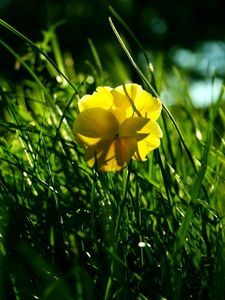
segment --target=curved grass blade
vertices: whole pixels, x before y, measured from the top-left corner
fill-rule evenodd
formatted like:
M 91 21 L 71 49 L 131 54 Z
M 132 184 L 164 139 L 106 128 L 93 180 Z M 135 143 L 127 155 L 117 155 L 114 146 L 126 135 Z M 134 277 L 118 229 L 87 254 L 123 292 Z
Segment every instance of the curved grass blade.
M 0 38 L 0 44 L 2 44 L 7 50 L 10 53 L 18 60 L 20 61 L 23 66 L 33 78 L 38 85 L 41 89 L 46 97 L 45 99 L 46 101 L 52 109 L 51 110 L 52 123 L 55 127 L 56 126 L 55 121 L 55 116 L 59 115 L 58 114 L 55 104 L 54 105 L 53 100 L 49 92 L 41 81 L 35 73 L 25 62 L 21 60 L 19 55 L 9 46 L 2 40 Z M 18 124 L 18 122 L 15 123 Z M 15 122 L 15 117 L 14 120 Z
M 136 63 L 126 46 L 122 38 L 116 28 L 113 22 L 111 17 L 109 17 L 109 23 L 121 46 L 131 63 L 134 68 L 143 81 L 144 81 L 150 90 L 150 91 L 155 97 L 159 97 L 159 95 L 157 91 L 152 85 L 143 73 Z M 192 155 L 185 141 L 182 133 L 176 121 L 168 109 L 164 104 L 162 104 L 163 108 L 167 114 L 172 123 L 176 130 L 183 146 L 189 159 L 194 170 L 196 174 L 198 176 L 198 172 Z M 204 192 L 207 198 L 208 198 L 205 188 L 203 187 Z
M 135 69 L 139 75 L 149 88 L 154 97 L 158 97 L 158 93 L 157 92 L 152 85 L 148 80 L 136 63 L 133 58 L 132 56 L 128 50 L 123 40 L 117 30 L 110 16 L 109 18 L 109 22 L 111 27 L 119 42 L 122 48 L 126 54 L 132 65 Z
M 37 51 L 45 57 L 49 62 L 56 70 L 66 81 L 72 88 L 75 91 L 77 91 L 76 87 L 72 84 L 72 83 L 67 77 L 58 67 L 52 59 L 43 51 L 33 42 L 28 38 L 13 27 L 6 22 L 4 20 L 0 19 L 0 25 L 1 25 L 8 30 L 29 44 L 33 49 Z
M 149 58 L 144 48 L 138 39 L 135 35 L 127 25 L 125 22 L 118 14 L 112 6 L 109 6 L 109 10 L 118 21 L 125 29 L 137 45 L 140 49 L 140 50 L 143 54 L 147 63 L 148 69 L 149 73 L 150 71 L 151 79 L 151 83 L 154 88 L 157 92 L 158 93 L 153 70 L 153 66 L 149 59 Z
M 103 69 L 101 61 L 95 46 L 93 42 L 91 41 L 93 40 L 89 38 L 88 41 L 90 48 L 96 64 L 98 70 L 101 75 L 103 73 Z

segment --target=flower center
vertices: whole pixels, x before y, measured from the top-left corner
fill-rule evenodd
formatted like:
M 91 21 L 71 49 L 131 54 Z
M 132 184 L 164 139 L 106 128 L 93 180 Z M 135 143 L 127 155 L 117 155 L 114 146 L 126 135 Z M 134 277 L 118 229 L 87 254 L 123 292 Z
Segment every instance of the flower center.
M 117 132 L 114 137 L 114 141 L 115 140 L 119 138 L 119 133 Z

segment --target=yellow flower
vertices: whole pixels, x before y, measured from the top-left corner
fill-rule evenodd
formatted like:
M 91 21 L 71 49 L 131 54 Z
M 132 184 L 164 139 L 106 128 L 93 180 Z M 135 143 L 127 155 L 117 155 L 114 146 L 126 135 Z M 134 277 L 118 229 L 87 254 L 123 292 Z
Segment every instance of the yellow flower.
M 160 115 L 162 106 L 161 101 L 142 89 L 140 85 L 130 83 L 118 87 L 114 89 L 107 87 L 98 87 L 96 91 L 91 95 L 86 95 L 79 100 L 78 105 L 80 113 L 77 118 L 74 125 L 74 133 L 77 142 L 86 147 L 85 157 L 89 166 L 96 166 L 99 171 L 118 171 L 125 167 L 131 159 L 145 161 L 148 153 L 159 146 L 162 135 L 161 129 L 156 121 Z

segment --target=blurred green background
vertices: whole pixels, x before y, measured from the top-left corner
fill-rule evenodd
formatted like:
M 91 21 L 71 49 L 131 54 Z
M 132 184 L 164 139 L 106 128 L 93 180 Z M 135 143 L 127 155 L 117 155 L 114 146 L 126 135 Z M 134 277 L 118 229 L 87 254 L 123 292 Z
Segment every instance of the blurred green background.
M 28 35 L 35 40 L 39 37 L 41 29 L 46 29 L 50 25 L 60 20 L 65 20 L 68 22 L 62 26 L 59 31 L 61 43 L 64 47 L 74 51 L 78 56 L 83 52 L 86 38 L 90 37 L 98 43 L 108 42 L 112 35 L 109 35 L 110 31 L 109 26 L 107 26 L 107 18 L 109 14 L 108 6 L 111 5 L 124 17 L 131 28 L 140 38 L 144 44 L 152 49 L 162 50 L 166 51 L 175 45 L 191 48 L 201 41 L 216 39 L 224 39 L 225 26 L 224 17 L 224 6 L 222 0 L 197 0 L 181 1 L 177 0 L 171 1 L 166 0 L 158 1 L 122 0 L 106 1 L 94 0 L 89 1 L 81 0 L 68 0 L 64 1 L 56 0 L 42 0 L 36 1 L 22 0 L 0 0 L 0 9 L 1 17 L 18 29 Z
M 126 21 L 129 26 L 139 38 L 145 47 L 154 50 L 160 50 L 166 52 L 170 51 L 174 47 L 182 47 L 191 49 L 199 45 L 201 42 L 211 40 L 224 40 L 225 28 L 223 2 L 222 0 L 197 0 L 181 1 L 177 0 L 171 1 L 166 0 L 158 1 L 122 0 L 106 1 L 94 0 L 90 1 L 78 0 L 68 0 L 64 1 L 56 0 L 41 0 L 37 1 L 23 0 L 0 0 L 0 14 L 3 19 L 33 40 L 37 40 L 41 38 L 41 30 L 45 30 L 51 25 L 58 21 L 65 20 L 65 23 L 58 30 L 60 45 L 66 50 L 70 50 L 77 59 L 82 58 L 85 54 L 87 50 L 87 38 L 90 37 L 98 45 L 109 43 L 115 40 L 107 20 L 109 13 L 108 6 L 112 5 L 116 10 Z M 1 37 L 9 33 L 6 33 L 1 31 Z M 21 41 L 14 40 L 14 44 Z
M 35 42 L 43 40 L 43 33 L 52 25 L 62 21 L 61 25 L 57 29 L 57 34 L 62 52 L 69 52 L 73 58 L 76 71 L 85 72 L 85 62 L 91 55 L 88 38 L 91 38 L 107 71 L 107 65 L 113 64 L 110 52 L 113 48 L 114 52 L 118 51 L 119 57 L 123 54 L 107 20 L 110 15 L 109 6 L 112 6 L 125 21 L 138 38 L 150 55 L 150 59 L 155 60 L 155 55 L 163 54 L 165 67 L 173 65 L 177 66 L 180 70 L 184 69 L 188 74 L 195 81 L 192 86 L 192 98 L 196 101 L 206 104 L 210 101 L 208 97 L 212 85 L 208 86 L 207 78 L 215 75 L 214 94 L 217 96 L 225 75 L 225 29 L 223 0 L 191 0 L 181 1 L 177 0 L 171 1 L 166 0 L 158 1 L 122 0 L 108 0 L 104 1 L 96 0 L 89 1 L 77 0 L 68 0 L 64 1 L 56 0 L 23 1 L 17 0 L 0 0 L 0 17 Z M 23 74 L 14 70 L 15 59 L 1 47 L 0 52 L 1 65 L 0 70 L 0 75 L 21 78 Z M 25 43 L 3 28 L 0 28 L 0 37 L 18 52 L 21 54 Z M 130 48 L 134 52 L 137 60 L 141 63 L 141 56 L 132 40 L 128 40 Z M 125 66 L 128 61 L 124 59 Z

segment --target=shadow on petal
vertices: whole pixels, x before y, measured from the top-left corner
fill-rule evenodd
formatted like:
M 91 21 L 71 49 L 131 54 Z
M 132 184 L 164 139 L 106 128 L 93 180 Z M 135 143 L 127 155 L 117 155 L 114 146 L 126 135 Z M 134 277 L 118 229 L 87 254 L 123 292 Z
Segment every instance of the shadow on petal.
M 113 140 L 104 141 L 102 140 L 96 144 L 91 146 L 86 149 L 85 157 L 89 166 L 92 167 L 96 166 L 97 170 L 105 172 L 115 171 L 119 171 L 126 167 L 133 155 L 136 150 L 137 146 L 137 142 L 134 138 L 124 137 L 126 138 L 121 138 Z
M 90 145 L 86 142 L 85 137 L 90 138 L 100 138 L 108 140 L 113 138 L 118 129 L 118 122 L 114 114 L 107 110 L 102 108 L 90 108 L 80 113 L 75 122 L 73 130 L 76 138 L 77 136 L 79 141 L 83 142 L 84 145 Z
M 117 139 L 115 142 L 115 150 L 116 160 L 118 164 L 119 165 L 124 167 L 125 166 L 128 164 L 137 148 L 137 142 L 135 138 L 131 137 L 124 137 Z
M 97 170 L 102 171 L 108 172 L 109 171 L 118 171 L 122 168 L 119 164 L 118 166 L 115 155 L 115 145 L 114 140 L 110 140 L 106 141 L 101 140 L 96 144 L 92 146 L 87 148 L 85 155 L 87 162 L 90 167 L 94 167 L 95 166 Z

